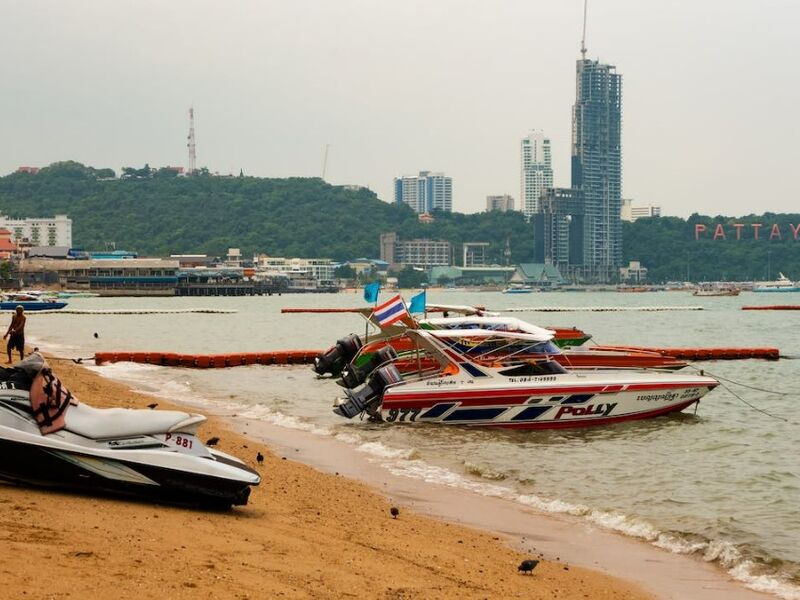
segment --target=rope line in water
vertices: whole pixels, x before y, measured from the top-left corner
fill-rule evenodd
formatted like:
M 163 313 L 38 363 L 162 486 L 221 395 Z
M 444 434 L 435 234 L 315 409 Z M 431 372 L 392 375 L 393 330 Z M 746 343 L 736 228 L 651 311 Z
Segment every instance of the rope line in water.
M 736 398 L 747 406 L 754 410 L 774 419 L 788 423 L 792 423 L 788 419 L 772 414 L 765 410 L 759 408 L 750 403 L 745 400 L 740 396 L 734 392 L 731 388 L 721 382 L 720 385 Z
M 706 374 L 714 378 L 747 388 L 772 394 L 783 396 L 792 395 L 784 392 L 778 392 L 745 384 L 716 375 L 704 369 L 700 369 L 691 363 L 689 366 L 702 374 Z M 798 424 L 783 417 L 775 415 L 752 404 L 740 396 L 724 383 L 720 383 L 720 386 L 741 402 L 750 408 L 769 417 L 787 423 Z
M 690 363 L 691 367 L 698 371 L 701 371 L 717 379 L 756 391 L 758 391 L 781 396 L 790 396 L 795 394 L 787 392 L 781 392 L 746 384 L 730 379 L 712 373 L 706 369 L 701 369 L 695 365 Z

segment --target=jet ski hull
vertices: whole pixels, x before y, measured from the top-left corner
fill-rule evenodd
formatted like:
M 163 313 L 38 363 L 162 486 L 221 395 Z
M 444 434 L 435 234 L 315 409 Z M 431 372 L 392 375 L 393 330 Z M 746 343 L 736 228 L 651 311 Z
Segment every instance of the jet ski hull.
M 150 466 L 118 459 L 99 458 L 89 454 L 69 453 L 0 438 L 0 455 L 14 459 L 0 461 L 0 479 L 8 482 L 43 487 L 54 487 L 87 492 L 138 497 L 157 502 L 221 508 L 247 504 L 250 493 L 250 483 L 183 471 Z M 257 476 L 255 472 L 243 465 L 236 466 Z

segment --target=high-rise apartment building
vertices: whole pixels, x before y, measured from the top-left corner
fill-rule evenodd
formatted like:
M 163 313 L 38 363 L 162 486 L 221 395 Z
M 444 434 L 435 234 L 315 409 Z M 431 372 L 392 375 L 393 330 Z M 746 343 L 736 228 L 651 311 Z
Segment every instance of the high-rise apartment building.
M 582 190 L 584 202 L 584 241 L 583 278 L 596 281 L 609 281 L 617 274 L 622 258 L 621 221 L 621 101 L 622 76 L 616 72 L 614 66 L 587 59 L 583 47 L 582 58 L 577 61 L 576 84 L 576 100 L 573 108 L 572 131 L 572 188 Z
M 418 176 L 402 176 L 394 179 L 395 195 L 395 203 L 404 203 L 408 205 L 417 213 L 428 213 L 435 210 L 447 212 L 452 212 L 452 178 L 447 176 L 440 172 L 421 171 Z
M 486 212 L 495 211 L 506 212 L 515 210 L 515 205 L 514 198 L 507 194 L 503 195 L 491 195 L 486 197 Z
M 531 131 L 528 136 L 521 140 L 521 192 L 520 199 L 522 211 L 528 219 L 538 211 L 540 196 L 545 189 L 553 186 L 553 177 L 550 141 L 541 131 Z

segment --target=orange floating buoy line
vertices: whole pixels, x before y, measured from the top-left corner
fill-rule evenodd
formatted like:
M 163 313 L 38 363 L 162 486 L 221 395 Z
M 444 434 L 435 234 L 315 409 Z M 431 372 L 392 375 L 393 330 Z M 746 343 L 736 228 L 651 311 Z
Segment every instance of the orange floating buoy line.
M 160 352 L 100 352 L 95 354 L 94 359 L 97 364 L 117 362 L 133 362 L 163 366 L 197 368 L 221 368 L 251 365 L 279 365 L 310 364 L 320 352 L 319 350 L 295 350 L 285 351 L 222 354 L 212 355 L 164 353 Z
M 629 350 L 653 352 L 674 358 L 697 361 L 712 360 L 764 359 L 769 360 L 778 360 L 780 356 L 779 349 L 770 347 L 752 348 L 738 348 L 734 347 L 722 348 L 662 348 L 619 346 L 602 346 L 598 348 L 622 350 Z
M 766 305 L 764 306 L 742 306 L 741 310 L 800 310 L 800 305 Z

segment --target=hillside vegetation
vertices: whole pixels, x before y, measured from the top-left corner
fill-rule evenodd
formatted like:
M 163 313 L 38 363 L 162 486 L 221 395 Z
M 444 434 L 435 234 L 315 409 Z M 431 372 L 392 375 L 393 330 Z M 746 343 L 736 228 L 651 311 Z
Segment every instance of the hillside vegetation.
M 216 177 L 203 170 L 194 177 L 177 177 L 170 169 L 124 168 L 122 178 L 114 179 L 112 169 L 97 169 L 69 161 L 50 165 L 36 174 L 16 173 L 0 178 L 0 213 L 15 217 L 41 217 L 67 213 L 73 220 L 73 244 L 88 250 L 107 249 L 110 244 L 145 255 L 200 253 L 223 256 L 228 247 L 240 247 L 245 257 L 257 252 L 278 256 L 326 257 L 338 260 L 379 256 L 379 234 L 395 230 L 403 240 L 421 237 L 448 240 L 454 245 L 455 263 L 459 263 L 462 242 L 489 242 L 489 261 L 504 264 L 503 249 L 509 239 L 512 264 L 533 260 L 533 230 L 520 213 L 436 214 L 434 223 L 422 224 L 408 207 L 382 202 L 370 189 L 350 190 L 328 184 L 318 178 L 273 179 L 250 177 Z M 686 280 L 751 280 L 775 278 L 780 270 L 792 279 L 800 279 L 800 239 L 794 239 L 793 228 L 800 226 L 800 214 L 768 214 L 740 218 L 692 216 L 687 220 L 671 217 L 643 219 L 623 226 L 624 260 L 640 260 L 648 268 L 650 281 Z M 727 239 L 712 240 L 717 223 L 722 223 Z M 704 223 L 708 230 L 695 241 L 695 224 Z M 754 239 L 753 223 L 763 223 L 758 239 Z M 778 224 L 781 237 L 770 237 L 772 224 Z M 735 223 L 743 224 L 738 242 L 735 238 Z
M 166 255 L 180 253 L 205 253 L 222 256 L 229 247 L 240 247 L 245 257 L 257 252 L 278 256 L 326 257 L 338 260 L 379 256 L 379 234 L 396 230 L 402 239 L 421 237 L 450 240 L 458 252 L 463 241 L 490 241 L 490 255 L 495 262 L 501 259 L 507 237 L 511 240 L 512 261 L 529 261 L 532 256 L 529 227 L 520 213 L 465 214 L 437 214 L 434 224 L 421 224 L 411 209 L 381 201 L 370 189 L 354 191 L 327 184 L 319 178 L 272 179 L 249 177 L 220 177 L 210 176 L 176 177 L 160 171 L 135 175 L 143 170 L 126 169 L 127 177 L 112 180 L 98 176 L 99 171 L 73 162 L 53 164 L 36 174 L 16 173 L 0 178 L 0 212 L 13 217 L 68 215 L 73 219 L 73 245 L 87 249 L 105 249 L 111 241 L 119 249 L 133 250 L 145 255 Z

